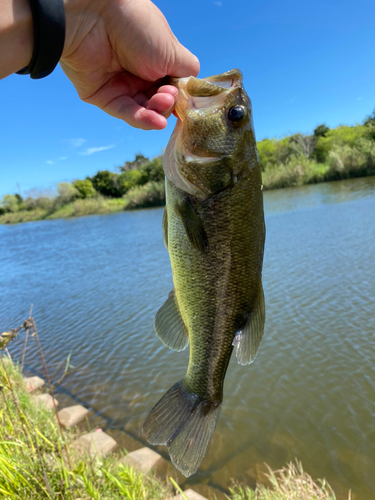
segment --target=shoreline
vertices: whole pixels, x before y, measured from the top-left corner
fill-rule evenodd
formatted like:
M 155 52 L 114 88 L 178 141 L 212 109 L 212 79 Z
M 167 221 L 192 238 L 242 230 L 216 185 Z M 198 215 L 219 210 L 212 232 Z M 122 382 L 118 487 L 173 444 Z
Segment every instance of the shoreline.
M 62 206 L 58 207 L 54 211 L 39 208 L 28 210 L 23 210 L 16 212 L 10 212 L 0 215 L 0 224 L 7 225 L 46 220 L 53 220 L 71 218 L 93 215 L 105 215 L 148 208 L 156 208 L 165 206 L 165 196 L 163 183 L 154 183 L 152 187 L 155 191 L 155 185 L 158 190 L 157 196 L 152 199 L 147 199 L 147 190 L 144 190 L 143 196 L 133 196 L 131 192 L 123 198 L 107 198 L 100 196 L 94 198 L 78 199 Z M 344 175 L 339 177 L 317 181 L 312 180 L 305 182 L 300 182 L 293 184 L 279 186 L 271 183 L 271 186 L 264 185 L 263 191 L 274 191 L 280 189 L 293 188 L 352 179 L 371 177 L 375 177 L 375 172 L 367 175 Z M 267 183 L 267 172 L 263 172 L 263 177 Z M 348 174 L 346 171 L 342 174 Z
M 100 498 L 103 493 L 108 500 L 118 500 L 119 492 L 126 492 L 129 496 L 145 500 L 191 500 L 196 499 L 209 500 L 201 494 L 208 494 L 209 498 L 225 496 L 229 500 L 269 499 L 282 500 L 302 494 L 301 499 L 309 499 L 316 495 L 323 500 L 333 500 L 337 497 L 326 479 L 314 480 L 303 468 L 301 462 L 296 459 L 274 472 L 266 463 L 259 471 L 252 486 L 235 480 L 223 492 L 203 482 L 190 484 L 173 468 L 172 464 L 150 448 L 143 447 L 131 452 L 121 450 L 115 439 L 100 428 L 92 429 L 88 421 L 89 410 L 82 406 L 73 406 L 57 411 L 57 402 L 53 393 L 43 392 L 44 380 L 36 376 L 24 378 L 19 365 L 13 363 L 9 355 L 3 357 L 0 367 L 0 376 L 4 380 L 3 397 L 0 408 L 5 417 L 2 428 L 3 446 L 0 450 L 0 456 L 5 464 L 3 468 L 8 479 L 12 475 L 12 480 L 7 482 L 6 491 L 9 497 L 16 498 L 21 487 L 35 500 L 45 498 L 47 493 L 66 496 L 73 493 L 73 497 L 87 497 Z M 71 480 L 67 482 L 60 479 L 69 476 Z M 30 425 L 33 421 L 34 435 Z M 35 448 L 39 453 L 35 457 Z M 348 500 L 352 497 L 349 491 Z

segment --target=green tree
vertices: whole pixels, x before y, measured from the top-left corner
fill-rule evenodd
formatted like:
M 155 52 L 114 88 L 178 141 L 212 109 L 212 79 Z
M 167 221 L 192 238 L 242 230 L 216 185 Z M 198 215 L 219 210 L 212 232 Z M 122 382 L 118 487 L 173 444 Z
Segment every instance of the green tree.
M 160 182 L 164 181 L 163 159 L 162 155 L 154 158 L 150 161 L 147 162 L 142 165 L 140 170 L 142 174 L 144 180 L 143 185 L 147 182 Z
M 364 121 L 364 125 L 370 126 L 368 125 L 375 125 L 375 107 L 372 113 L 372 114 L 367 116 Z
M 375 140 L 375 108 L 370 116 L 369 114 L 364 121 L 364 124 L 367 130 L 367 135 L 370 140 Z
M 117 179 L 118 187 L 122 196 L 135 186 L 142 185 L 145 183 L 142 174 L 139 170 L 127 170 L 119 175 Z
M 267 166 L 273 166 L 277 164 L 276 139 L 265 139 L 258 142 L 257 145 L 258 154 L 262 171 L 266 169 Z
M 330 152 L 338 147 L 348 146 L 353 147 L 357 144 L 359 139 L 366 136 L 367 128 L 363 125 L 359 125 L 351 127 L 343 125 L 328 131 L 325 137 L 322 136 L 318 137 L 314 152 L 315 159 L 320 163 L 325 163 L 328 159 Z
M 91 181 L 92 180 L 86 179 L 84 180 L 78 180 L 74 182 L 73 183 L 74 188 L 79 192 L 81 198 L 86 199 L 84 198 L 89 198 L 94 196 L 96 192 Z
M 327 133 L 330 131 L 329 127 L 324 124 L 320 124 L 322 125 L 317 126 L 314 131 L 314 135 L 316 138 L 321 137 L 326 137 Z
M 148 158 L 141 154 L 136 154 L 135 157 L 136 158 L 132 161 L 127 161 L 123 166 L 119 167 L 120 172 L 125 172 L 129 170 L 139 170 L 142 166 L 148 162 L 150 162 Z
M 14 195 L 8 194 L 3 196 L 0 202 L 0 214 L 9 213 L 9 212 L 13 213 L 18 211 L 20 209 L 20 205 L 19 200 L 20 195 Z
M 118 185 L 118 180 L 119 174 L 114 173 L 107 170 L 99 171 L 92 177 L 87 179 L 91 181 L 93 186 L 95 190 L 104 196 L 116 198 L 117 197 L 121 197 L 122 195 Z
M 265 139 L 257 143 L 258 154 L 262 171 L 263 171 L 267 168 L 275 169 L 278 165 L 283 164 L 295 154 L 293 150 L 290 145 L 290 137 L 286 137 L 279 140 L 273 139 Z

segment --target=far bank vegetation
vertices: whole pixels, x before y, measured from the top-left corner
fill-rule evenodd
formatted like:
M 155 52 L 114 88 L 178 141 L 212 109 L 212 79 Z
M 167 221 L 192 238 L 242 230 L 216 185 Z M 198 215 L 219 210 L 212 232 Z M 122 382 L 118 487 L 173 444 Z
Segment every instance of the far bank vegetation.
M 161 206 L 165 203 L 164 175 L 161 156 L 150 160 L 139 153 L 133 161 L 128 161 L 115 172 L 100 170 L 94 176 L 68 183 L 60 183 L 57 187 L 57 192 L 53 194 L 32 194 L 23 197 L 19 194 L 7 194 L 0 201 L 0 223 L 13 223 L 44 219 L 53 219 L 94 214 L 101 214 L 133 209 Z M 366 117 L 363 123 L 352 126 L 342 125 L 332 130 L 324 124 L 317 126 L 311 135 L 298 133 L 279 139 L 265 139 L 257 143 L 258 153 L 262 171 L 264 189 L 275 189 L 363 176 L 375 175 L 375 109 L 372 114 Z

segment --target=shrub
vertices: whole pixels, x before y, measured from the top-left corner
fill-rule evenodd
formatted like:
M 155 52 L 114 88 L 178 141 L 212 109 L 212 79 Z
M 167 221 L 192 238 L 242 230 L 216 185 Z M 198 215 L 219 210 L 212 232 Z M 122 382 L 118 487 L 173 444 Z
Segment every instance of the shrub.
M 264 189 L 272 189 L 297 186 L 310 183 L 314 183 L 323 181 L 328 167 L 324 164 L 319 164 L 303 156 L 294 156 L 284 164 L 280 164 L 276 167 L 272 169 L 267 169 L 263 174 L 263 181 Z
M 79 191 L 70 183 L 65 183 L 60 183 L 57 185 L 57 189 L 58 195 L 55 200 L 55 204 L 58 205 L 63 205 L 68 203 L 79 197 Z
M 298 133 L 294 135 L 289 138 L 289 148 L 295 155 L 299 156 L 303 156 L 306 158 L 310 158 L 314 150 L 316 143 L 316 138 L 314 135 L 310 136 Z
M 357 144 L 352 147 L 345 145 L 341 146 L 335 145 L 329 153 L 328 159 L 329 169 L 327 176 L 329 180 L 366 175 L 375 175 L 375 142 L 363 138 L 358 140 Z
M 150 182 L 142 186 L 136 187 L 130 190 L 124 197 L 124 210 L 129 209 L 144 208 L 154 206 L 161 206 L 165 204 L 165 187 L 164 182 Z
M 38 208 L 46 210 L 48 210 L 52 207 L 53 203 L 53 199 L 43 196 L 37 198 L 29 197 L 23 202 L 23 208 L 26 210 L 32 210 Z

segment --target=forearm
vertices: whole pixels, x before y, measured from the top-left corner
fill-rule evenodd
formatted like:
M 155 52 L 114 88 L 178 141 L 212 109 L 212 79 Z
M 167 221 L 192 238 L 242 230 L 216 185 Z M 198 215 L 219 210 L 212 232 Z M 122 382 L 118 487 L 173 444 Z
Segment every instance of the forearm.
M 30 4 L 28 0 L 0 0 L 0 78 L 3 78 L 11 74 L 20 70 L 28 65 L 31 59 L 33 47 L 33 28 Z

